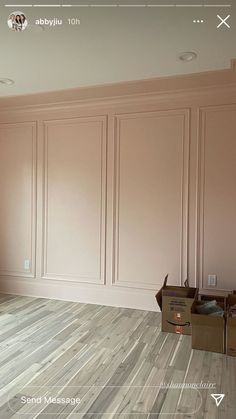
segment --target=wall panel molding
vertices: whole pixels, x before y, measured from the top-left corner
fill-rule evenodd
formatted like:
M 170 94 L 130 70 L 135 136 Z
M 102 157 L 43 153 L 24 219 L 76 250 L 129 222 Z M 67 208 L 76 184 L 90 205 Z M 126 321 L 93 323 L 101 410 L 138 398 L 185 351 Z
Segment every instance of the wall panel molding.
M 23 145 L 18 154 L 28 171 L 27 180 L 28 192 L 24 192 L 24 178 L 20 187 L 15 186 L 15 196 L 23 195 L 23 211 L 27 210 L 29 222 L 15 227 L 20 244 L 15 251 L 14 242 L 3 237 L 0 246 L 4 249 L 4 242 L 16 252 L 16 259 L 8 255 L 6 267 L 1 263 L 0 291 L 5 292 L 135 308 L 157 310 L 154 294 L 162 285 L 163 276 L 169 272 L 170 284 L 182 284 L 188 275 L 191 285 L 206 288 L 206 274 L 211 259 L 211 274 L 217 268 L 220 273 L 217 289 L 232 289 L 234 283 L 232 249 L 234 245 L 234 239 L 225 238 L 225 230 L 229 236 L 235 232 L 234 216 L 222 205 L 221 209 L 228 219 L 222 230 L 222 236 L 226 244 L 220 256 L 218 240 L 209 240 L 215 235 L 213 217 L 220 217 L 219 211 L 213 211 L 207 195 L 214 201 L 213 188 L 219 196 L 228 188 L 217 189 L 221 181 L 211 164 L 211 151 L 220 166 L 225 161 L 222 173 L 224 179 L 229 179 L 229 190 L 232 190 L 234 164 L 236 121 L 236 63 L 234 59 L 231 68 L 220 71 L 151 80 L 136 81 L 114 85 L 98 86 L 29 96 L 0 98 L 0 133 L 7 127 L 11 127 L 11 135 L 16 139 L 15 131 L 21 127 L 26 136 L 20 133 Z M 160 162 L 172 162 L 164 165 L 157 171 L 167 184 L 167 197 L 161 188 L 158 196 L 164 197 L 161 211 L 149 197 L 152 210 L 149 223 L 144 222 L 141 230 L 144 250 L 140 273 L 132 276 L 132 260 L 126 264 L 126 256 L 133 258 L 137 250 L 137 267 L 140 258 L 138 221 L 134 223 L 135 240 L 129 241 L 135 250 L 131 253 L 128 243 L 133 226 L 127 222 L 129 210 L 134 214 L 132 201 L 137 205 L 136 217 L 141 219 L 141 212 L 138 185 L 147 197 L 145 187 L 155 190 L 155 181 L 147 183 L 155 171 L 154 158 L 144 140 L 147 131 L 151 149 L 155 153 L 160 146 Z M 82 210 L 76 194 L 76 182 L 83 198 L 83 189 L 95 203 L 95 210 L 89 213 L 84 226 L 76 220 L 76 213 Z M 159 259 L 155 275 L 155 255 L 146 252 L 150 233 L 153 248 L 157 231 L 161 235 L 166 228 L 170 233 L 163 246 L 163 257 Z M 79 263 L 77 253 L 70 258 L 68 237 L 71 237 L 72 248 L 83 254 L 83 249 L 77 232 L 81 228 L 85 244 L 85 253 Z M 64 242 L 65 254 L 58 252 L 57 239 L 60 235 L 57 229 L 61 215 L 65 229 L 61 232 Z M 84 182 L 75 163 L 76 155 L 80 149 L 83 156 L 80 162 L 88 181 Z M 24 244 L 30 249 L 26 254 L 32 261 L 30 272 L 23 271 Z M 72 192 L 63 186 L 63 194 L 59 194 L 61 182 L 59 167 L 64 168 L 63 176 L 71 186 Z M 175 200 L 174 211 L 168 211 L 167 217 L 170 228 L 165 226 L 165 211 L 168 200 Z M 155 224 L 154 211 L 164 218 L 163 227 Z M 165 141 L 155 146 L 155 126 L 158 138 L 159 129 Z M 82 262 L 87 256 L 91 238 L 91 265 Z M 168 158 L 172 137 L 176 158 Z M 137 170 L 135 156 L 144 161 L 144 165 Z M 149 259 L 152 275 L 143 274 L 144 264 L 149 271 Z M 65 204 L 70 201 L 75 209 L 70 212 Z M 90 169 L 94 183 L 88 176 L 85 165 Z M 172 246 L 168 253 L 165 246 L 169 239 Z M 230 117 L 227 129 L 222 133 L 222 124 L 226 124 Z M 5 186 L 0 185 L 4 189 L 0 199 L 7 196 Z M 143 213 L 147 219 L 148 209 L 144 204 Z M 60 142 L 61 151 L 65 146 L 65 155 L 57 149 Z M 216 229 L 219 235 L 219 222 L 215 221 Z M 136 175 L 138 179 L 136 188 L 133 180 Z M 63 220 L 67 210 L 68 223 Z M 234 204 L 229 193 L 227 200 Z M 76 130 L 80 141 L 76 144 Z M 223 139 L 228 145 L 224 150 Z M 71 155 L 66 149 L 72 147 Z M 13 210 L 19 206 L 12 203 Z M 206 182 L 209 172 L 211 180 Z M 157 254 L 161 253 L 157 243 Z M 216 249 L 215 257 L 211 250 Z M 20 178 L 16 176 L 15 185 Z M 55 211 L 55 204 L 60 211 Z M 91 234 L 90 228 L 96 232 Z
M 23 162 L 27 167 L 21 166 L 17 167 L 20 171 L 19 176 L 24 176 L 24 181 L 26 181 L 26 176 L 29 176 L 28 181 L 30 185 L 27 192 L 24 193 L 30 193 L 29 200 L 25 197 L 22 203 L 18 201 L 14 203 L 14 213 L 15 225 L 19 216 L 17 212 L 20 209 L 16 206 L 19 205 L 29 204 L 29 219 L 25 220 L 25 227 L 27 231 L 21 231 L 23 244 L 23 247 L 26 242 L 29 249 L 29 253 L 22 255 L 21 261 L 17 261 L 18 267 L 21 263 L 21 269 L 14 268 L 14 258 L 19 255 L 16 253 L 12 255 L 11 263 L 7 262 L 9 267 L 4 266 L 0 267 L 0 276 L 36 278 L 36 265 L 35 261 L 36 255 L 36 181 L 37 135 L 36 131 L 37 123 L 35 122 L 20 122 L 18 123 L 10 123 L 0 124 L 0 141 L 11 142 L 12 157 L 15 159 L 19 159 L 20 155 L 14 154 L 18 152 L 14 148 L 13 143 L 18 147 L 22 141 L 22 150 L 26 150 L 24 154 L 28 153 L 29 160 Z M 14 193 L 14 191 L 8 190 L 8 181 L 5 177 L 3 180 L 4 185 L 4 189 L 10 195 Z M 26 271 L 24 268 L 24 259 L 28 259 L 30 262 L 30 267 Z M 5 248 L 4 249 L 4 244 L 1 251 L 1 257 L 4 257 Z M 1 222 L 2 229 L 5 229 L 4 218 Z M 11 204 L 11 214 L 13 210 L 13 206 Z M 30 164 L 30 171 L 28 168 L 28 164 Z M 12 159 L 9 155 L 7 159 Z M 4 199 L 2 194 L 0 199 Z M 21 223 L 21 219 L 19 218 L 19 223 Z M 22 217 L 26 217 L 24 213 Z M 20 240 L 17 234 L 18 241 Z M 5 235 L 4 231 L 1 232 Z
M 207 118 L 214 115 L 217 122 L 221 121 L 223 113 L 234 111 L 236 117 L 236 102 L 235 104 L 231 104 L 215 106 L 210 106 L 199 108 L 199 117 L 198 124 L 199 122 L 198 137 L 198 151 L 197 174 L 197 201 L 196 199 L 197 206 L 196 229 L 196 252 L 195 256 L 196 266 L 196 270 L 198 278 L 198 287 L 205 289 L 212 289 L 207 286 L 206 281 L 204 284 L 205 264 L 207 257 L 205 246 L 206 232 L 205 220 L 206 204 L 206 169 L 215 162 L 211 161 L 206 161 L 206 148 L 207 142 L 210 138 L 207 137 L 207 133 L 208 123 Z M 225 127 L 225 128 L 230 130 L 225 132 L 227 140 L 227 133 L 231 132 L 231 137 L 233 132 L 233 126 Z M 216 288 L 224 291 L 230 288 L 220 285 Z M 217 193 L 219 205 L 222 197 Z M 208 274 L 217 274 L 217 272 L 208 272 Z M 223 150 L 222 148 L 222 159 L 224 159 Z M 212 246 L 214 246 L 214 241 L 212 238 Z M 224 173 L 222 171 L 222 177 L 224 177 Z M 223 220 L 227 224 L 228 220 Z M 224 187 L 227 188 L 227 182 Z M 228 161 L 226 165 L 230 165 Z M 232 240 L 228 236 L 229 241 Z M 227 145 L 226 140 L 224 145 Z M 211 215 L 214 216 L 214 211 Z M 220 240 L 219 236 L 217 240 Z M 217 165 L 216 160 L 215 165 Z M 217 224 L 215 226 L 217 229 Z M 215 210 L 217 210 L 216 206 Z
M 112 282 L 113 286 L 122 286 L 134 288 L 153 289 L 155 290 L 162 285 L 160 277 L 160 282 L 148 282 L 146 276 L 142 282 L 139 278 L 134 282 L 129 281 L 119 278 L 119 246 L 120 228 L 119 223 L 120 201 L 120 170 L 121 124 L 122 122 L 136 119 L 137 121 L 143 118 L 165 118 L 180 117 L 179 121 L 182 126 L 181 151 L 181 204 L 180 235 L 179 239 L 180 247 L 178 280 L 180 286 L 188 276 L 188 211 L 189 203 L 188 199 L 189 181 L 189 147 L 190 135 L 189 131 L 190 113 L 189 109 L 161 111 L 129 114 L 116 115 L 114 126 L 115 131 L 114 170 L 114 215 L 113 238 L 113 267 Z M 135 147 L 133 147 L 133 152 L 135 156 Z
M 43 121 L 44 129 L 44 138 L 43 179 L 43 232 L 42 249 L 41 278 L 46 279 L 51 279 L 60 281 L 85 282 L 105 285 L 105 245 L 106 241 L 105 237 L 106 227 L 106 185 L 107 145 L 107 117 L 105 116 L 95 117 L 93 116 L 84 118 L 79 118 Z M 50 142 L 49 131 L 50 128 L 62 129 L 64 127 L 68 127 L 68 129 L 79 127 L 81 126 L 88 127 L 88 129 L 95 129 L 98 137 L 99 145 L 99 149 L 100 157 L 98 154 L 99 162 L 100 181 L 98 178 L 99 204 L 99 262 L 99 270 L 98 275 L 95 276 L 87 273 L 79 272 L 72 274 L 68 271 L 60 272 L 52 272 L 48 271 L 48 191 L 49 173 L 48 175 L 49 155 L 48 150 Z M 84 147 L 86 147 L 87 138 L 84 138 Z M 58 141 L 52 137 L 52 141 Z M 68 222 L 70 217 L 68 213 Z M 71 146 L 70 142 L 67 147 Z M 86 218 L 83 222 L 87 222 Z

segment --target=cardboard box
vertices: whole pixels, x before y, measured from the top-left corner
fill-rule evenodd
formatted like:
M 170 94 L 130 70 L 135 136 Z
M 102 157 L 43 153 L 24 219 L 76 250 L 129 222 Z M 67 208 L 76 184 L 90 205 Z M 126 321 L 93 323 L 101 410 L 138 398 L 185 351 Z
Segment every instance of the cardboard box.
M 226 307 L 228 295 L 229 295 L 229 291 L 224 291 L 215 289 L 215 290 L 200 289 L 199 292 L 199 297 L 198 299 L 202 301 L 209 301 L 216 300 L 217 302 L 221 302 L 226 305 L 224 306 Z
M 230 307 L 236 304 L 236 295 L 235 293 L 233 294 L 228 296 L 227 303 L 227 307 L 226 328 L 226 354 L 230 356 L 236 356 L 236 317 L 231 317 L 229 313 L 229 311 Z
M 204 301 L 195 301 L 192 306 L 191 311 L 192 333 L 192 348 L 202 350 L 216 352 L 221 353 L 225 353 L 225 314 L 223 317 L 217 316 L 213 316 L 205 314 L 198 314 L 196 311 L 196 306 L 204 304 Z M 218 305 L 219 305 L 225 310 L 225 304 L 221 301 L 217 301 Z
M 167 285 L 168 274 L 164 280 L 163 286 L 156 295 L 156 299 L 159 306 L 162 312 L 162 331 L 165 332 L 176 333 L 188 335 L 191 335 L 191 307 L 193 303 L 197 298 L 198 292 L 198 288 L 189 287 L 188 281 L 186 279 L 184 287 L 180 286 L 171 286 Z

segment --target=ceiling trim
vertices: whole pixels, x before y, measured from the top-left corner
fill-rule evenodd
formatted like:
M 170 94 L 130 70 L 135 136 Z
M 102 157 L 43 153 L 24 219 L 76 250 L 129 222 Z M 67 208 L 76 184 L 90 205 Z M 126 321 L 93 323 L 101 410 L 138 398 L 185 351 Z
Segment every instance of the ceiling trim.
M 123 98 L 135 98 L 144 96 L 163 96 L 171 94 L 181 94 L 181 92 L 199 93 L 204 92 L 213 87 L 224 88 L 236 86 L 236 59 L 232 59 L 230 68 L 228 69 L 189 74 L 185 75 L 164 77 L 108 84 L 54 91 L 33 94 L 14 96 L 0 97 L 0 109 L 5 110 L 10 109 L 21 110 L 29 108 L 62 106 L 73 104 L 73 105 L 94 101 L 92 102 L 108 101 Z

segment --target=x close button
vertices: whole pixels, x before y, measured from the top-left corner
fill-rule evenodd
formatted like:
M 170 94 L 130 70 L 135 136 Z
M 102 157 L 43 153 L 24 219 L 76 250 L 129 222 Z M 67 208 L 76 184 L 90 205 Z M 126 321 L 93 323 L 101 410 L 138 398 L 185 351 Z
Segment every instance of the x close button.
M 231 15 L 229 15 L 224 18 L 223 18 L 219 15 L 217 15 L 217 17 L 220 21 L 220 22 L 217 27 L 219 29 L 221 27 L 225 26 L 229 29 L 230 29 L 230 25 L 227 22 L 229 19 Z

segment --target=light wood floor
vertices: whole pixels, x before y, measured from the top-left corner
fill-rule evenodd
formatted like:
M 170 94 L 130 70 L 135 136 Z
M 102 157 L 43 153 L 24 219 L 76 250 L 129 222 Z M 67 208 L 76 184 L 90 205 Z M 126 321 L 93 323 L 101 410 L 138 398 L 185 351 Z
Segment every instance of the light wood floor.
M 236 359 L 219 354 L 201 351 L 192 351 L 191 346 L 191 337 L 160 332 L 160 313 L 135 310 L 17 296 L 0 295 L 0 419 L 17 418 L 94 418 L 111 418 L 140 419 L 157 418 L 236 419 Z M 165 388 L 171 381 L 175 383 L 216 383 L 215 389 Z M 218 408 L 210 395 L 212 393 L 226 393 L 225 398 Z M 49 397 L 72 398 L 72 402 L 67 404 L 50 402 Z M 37 398 L 37 403 L 24 403 L 27 398 Z M 81 403 L 73 405 L 73 398 L 79 398 Z

